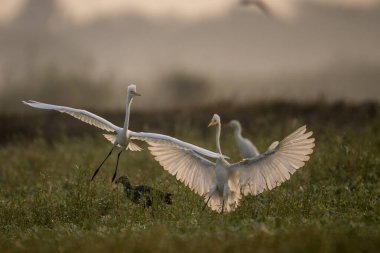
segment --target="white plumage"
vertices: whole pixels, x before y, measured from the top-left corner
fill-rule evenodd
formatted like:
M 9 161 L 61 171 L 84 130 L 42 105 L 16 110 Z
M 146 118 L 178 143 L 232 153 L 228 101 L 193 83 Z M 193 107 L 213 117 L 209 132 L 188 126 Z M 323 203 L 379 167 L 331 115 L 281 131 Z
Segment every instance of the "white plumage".
M 313 132 L 306 132 L 306 126 L 300 128 L 280 142 L 274 142 L 265 153 L 241 161 L 231 165 L 225 159 L 220 147 L 220 139 L 221 129 L 220 118 L 216 113 L 208 126 L 217 125 L 216 142 L 218 153 L 213 152 L 166 135 L 152 133 L 136 132 L 128 130 L 130 109 L 133 97 L 138 95 L 135 85 L 128 85 L 128 91 L 125 121 L 123 129 L 88 111 L 62 106 L 47 104 L 34 101 L 22 102 L 34 108 L 54 110 L 67 114 L 113 134 L 103 134 L 113 145 L 112 149 L 94 173 L 93 178 L 116 146 L 123 148 L 118 154 L 115 172 L 112 181 L 116 178 L 117 166 L 121 152 L 126 149 L 137 151 L 142 149 L 131 141 L 135 139 L 147 142 L 151 153 L 163 168 L 198 194 L 204 197 L 206 203 L 212 210 L 220 212 L 229 212 L 234 210 L 238 205 L 242 195 L 256 195 L 266 190 L 270 190 L 289 179 L 291 174 L 303 166 L 313 151 L 314 143 L 314 138 L 310 138 Z M 210 161 L 203 156 L 216 159 L 215 163 Z
M 123 128 L 117 126 L 99 116 L 87 111 L 64 106 L 55 105 L 37 102 L 37 101 L 22 102 L 29 106 L 40 109 L 54 110 L 68 114 L 84 122 L 109 132 L 113 132 L 110 134 L 104 134 L 105 138 L 113 144 L 112 148 L 106 157 L 95 171 L 92 177 L 93 180 L 103 164 L 112 153 L 115 147 L 119 147 L 123 149 L 118 153 L 116 166 L 112 181 L 116 178 L 118 163 L 120 155 L 124 150 L 128 149 L 132 151 L 138 151 L 142 150 L 138 145 L 132 142 L 130 133 L 137 134 L 129 130 L 129 121 L 130 109 L 134 96 L 141 96 L 136 90 L 136 86 L 132 84 L 128 86 L 128 90 L 126 102 L 126 114 Z M 213 158 L 219 157 L 219 154 L 203 149 L 191 144 L 184 142 L 178 140 L 169 136 L 151 133 L 141 133 L 157 140 L 167 140 L 174 143 L 177 142 L 183 146 L 191 150 L 192 149 L 201 154 Z
M 315 138 L 310 138 L 313 132 L 306 132 L 306 126 L 303 126 L 285 138 L 280 142 L 274 142 L 265 153 L 253 158 L 245 159 L 237 163 L 231 165 L 229 168 L 232 177 L 235 182 L 241 186 L 241 192 L 245 195 L 256 195 L 266 190 L 270 190 L 279 185 L 290 178 L 291 175 L 298 169 L 304 166 L 305 162 L 309 160 L 309 156 L 313 151 Z
M 221 132 L 220 117 L 215 114 L 212 119 L 209 125 L 217 125 L 216 142 L 219 155 L 215 163 L 208 160 L 197 154 L 191 149 L 169 139 L 165 140 L 155 138 L 142 134 L 131 133 L 131 138 L 145 141 L 150 145 L 149 150 L 162 167 L 173 175 L 196 193 L 204 197 L 206 204 L 213 210 L 219 212 L 229 212 L 235 210 L 238 205 L 242 195 L 256 195 L 266 190 L 270 190 L 279 185 L 290 178 L 290 175 L 303 166 L 305 161 L 309 160 L 309 155 L 313 152 L 314 142 L 314 138 L 310 138 L 313 132 L 306 132 L 306 125 L 300 128 L 285 138 L 280 142 L 274 142 L 265 153 L 255 157 L 243 160 L 237 163 L 229 164 L 224 158 L 222 154 L 219 141 Z
M 251 158 L 259 155 L 259 152 L 256 146 L 248 139 L 243 137 L 242 134 L 242 128 L 240 122 L 236 120 L 231 120 L 228 125 L 233 129 L 234 133 L 234 140 L 236 145 L 239 150 L 240 155 L 243 159 L 247 158 Z

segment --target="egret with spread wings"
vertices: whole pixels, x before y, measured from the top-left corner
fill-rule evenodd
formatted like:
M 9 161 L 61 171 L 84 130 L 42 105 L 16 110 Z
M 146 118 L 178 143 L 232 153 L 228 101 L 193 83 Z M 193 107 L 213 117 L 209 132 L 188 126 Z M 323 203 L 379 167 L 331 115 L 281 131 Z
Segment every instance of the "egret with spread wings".
M 112 183 L 116 177 L 119 159 L 121 154 L 124 150 L 139 151 L 142 149 L 131 140 L 131 135 L 132 131 L 129 130 L 129 121 L 130 109 L 134 96 L 141 96 L 136 90 L 136 86 L 132 84 L 128 86 L 128 91 L 126 101 L 126 111 L 124 124 L 123 128 L 117 126 L 99 116 L 87 111 L 64 106 L 60 106 L 32 101 L 27 102 L 23 101 L 23 103 L 32 107 L 40 109 L 54 110 L 68 114 L 84 122 L 106 131 L 111 132 L 111 134 L 104 134 L 104 137 L 112 143 L 112 148 L 106 157 L 97 168 L 94 172 L 91 181 L 95 177 L 104 163 L 112 153 L 116 147 L 120 147 L 121 149 L 117 156 L 116 167 L 112 179 Z M 153 138 L 164 139 L 173 142 L 179 142 L 182 146 L 206 156 L 213 158 L 219 157 L 219 154 L 203 149 L 191 144 L 184 142 L 178 140 L 169 136 L 151 133 L 144 133 Z
M 143 133 L 132 133 L 130 138 L 141 140 L 148 143 L 150 152 L 163 168 L 182 182 L 192 190 L 205 198 L 205 203 L 204 207 L 209 206 L 212 210 L 223 213 L 235 210 L 238 205 L 242 195 L 256 195 L 266 190 L 270 190 L 289 179 L 292 174 L 298 169 L 304 166 L 305 162 L 309 160 L 309 155 L 313 152 L 314 142 L 314 138 L 310 138 L 313 132 L 306 132 L 306 126 L 301 127 L 280 142 L 273 142 L 265 153 L 252 158 L 245 159 L 237 163 L 231 164 L 227 162 L 222 154 L 220 143 L 221 126 L 220 117 L 215 113 L 209 125 L 217 125 L 216 138 L 216 144 L 219 155 L 215 163 L 205 158 L 178 142 Z

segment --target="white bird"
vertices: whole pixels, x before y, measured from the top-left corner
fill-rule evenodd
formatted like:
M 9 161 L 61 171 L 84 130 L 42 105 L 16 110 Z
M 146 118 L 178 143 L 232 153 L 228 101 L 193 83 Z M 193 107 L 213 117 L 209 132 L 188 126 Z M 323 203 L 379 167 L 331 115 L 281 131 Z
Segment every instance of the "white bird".
M 256 147 L 249 139 L 242 137 L 242 128 L 240 122 L 236 120 L 233 120 L 229 122 L 228 126 L 232 128 L 234 132 L 234 139 L 235 143 L 239 150 L 240 155 L 243 159 L 247 158 L 251 158 L 259 155 L 260 154 L 257 148 Z
M 218 153 L 220 154 L 215 163 L 210 161 L 181 145 L 170 140 L 158 140 L 143 134 L 136 134 L 132 137 L 147 142 L 151 153 L 161 166 L 196 193 L 204 197 L 205 201 L 204 208 L 208 205 L 212 210 L 223 213 L 224 211 L 229 212 L 235 210 L 238 205 L 242 195 L 256 195 L 266 190 L 270 190 L 279 185 L 290 178 L 290 175 L 303 166 L 309 159 L 309 155 L 313 152 L 314 142 L 314 138 L 309 138 L 313 132 L 306 132 L 306 125 L 300 128 L 285 138 L 280 142 L 274 142 L 265 153 L 253 158 L 246 159 L 234 164 L 230 164 L 225 160 L 220 147 L 220 140 L 221 128 L 220 117 L 215 113 L 209 125 L 217 125 L 216 138 L 216 144 Z
M 55 110 L 62 113 L 66 113 L 84 122 L 109 132 L 113 134 L 104 134 L 104 137 L 111 142 L 113 146 L 108 154 L 94 172 L 91 180 L 92 181 L 104 163 L 116 147 L 120 147 L 122 150 L 118 153 L 116 166 L 112 181 L 113 182 L 116 176 L 117 172 L 119 157 L 124 150 L 141 151 L 139 146 L 132 142 L 131 138 L 135 132 L 128 130 L 129 124 L 130 109 L 134 96 L 141 96 L 136 90 L 136 86 L 132 84 L 128 86 L 128 91 L 126 101 L 126 114 L 123 128 L 117 126 L 99 116 L 87 111 L 64 106 L 60 106 L 32 101 L 27 102 L 21 101 L 25 104 L 35 108 L 42 109 Z M 182 146 L 206 156 L 214 158 L 219 157 L 219 154 L 206 150 L 185 142 L 183 142 L 171 137 L 163 135 L 151 133 L 139 133 L 142 134 L 146 134 L 152 138 L 168 140 L 180 143 Z

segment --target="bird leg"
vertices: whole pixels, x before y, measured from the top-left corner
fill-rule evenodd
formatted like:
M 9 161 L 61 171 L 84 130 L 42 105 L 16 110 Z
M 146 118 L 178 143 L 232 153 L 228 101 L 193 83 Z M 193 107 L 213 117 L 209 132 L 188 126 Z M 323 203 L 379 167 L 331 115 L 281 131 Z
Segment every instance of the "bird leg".
M 151 210 L 151 214 L 153 219 L 155 219 L 154 211 L 153 198 L 152 196 Z
M 125 150 L 123 149 L 118 153 L 117 158 L 116 167 L 112 178 L 111 183 L 115 180 L 117 173 L 118 166 L 119 160 L 121 153 Z
M 221 214 L 223 214 L 224 210 L 224 204 L 225 202 L 223 197 L 222 205 L 222 209 Z
M 114 148 L 116 147 L 114 145 L 106 157 L 98 167 L 95 171 L 91 179 L 92 182 L 95 176 L 96 176 L 99 171 L 101 167 L 108 158 L 112 153 Z
M 210 199 L 211 199 L 212 195 L 211 194 L 202 208 L 202 211 L 204 211 L 206 207 L 207 206 Z

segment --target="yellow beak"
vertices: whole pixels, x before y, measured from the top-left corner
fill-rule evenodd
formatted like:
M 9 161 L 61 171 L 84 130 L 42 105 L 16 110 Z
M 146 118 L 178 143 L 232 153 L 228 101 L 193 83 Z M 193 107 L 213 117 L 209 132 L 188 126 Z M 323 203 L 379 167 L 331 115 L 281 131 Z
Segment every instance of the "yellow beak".
M 208 125 L 208 127 L 210 127 L 214 125 L 213 121 L 211 121 Z
M 141 94 L 137 92 L 134 92 L 134 95 L 137 96 L 141 96 Z

